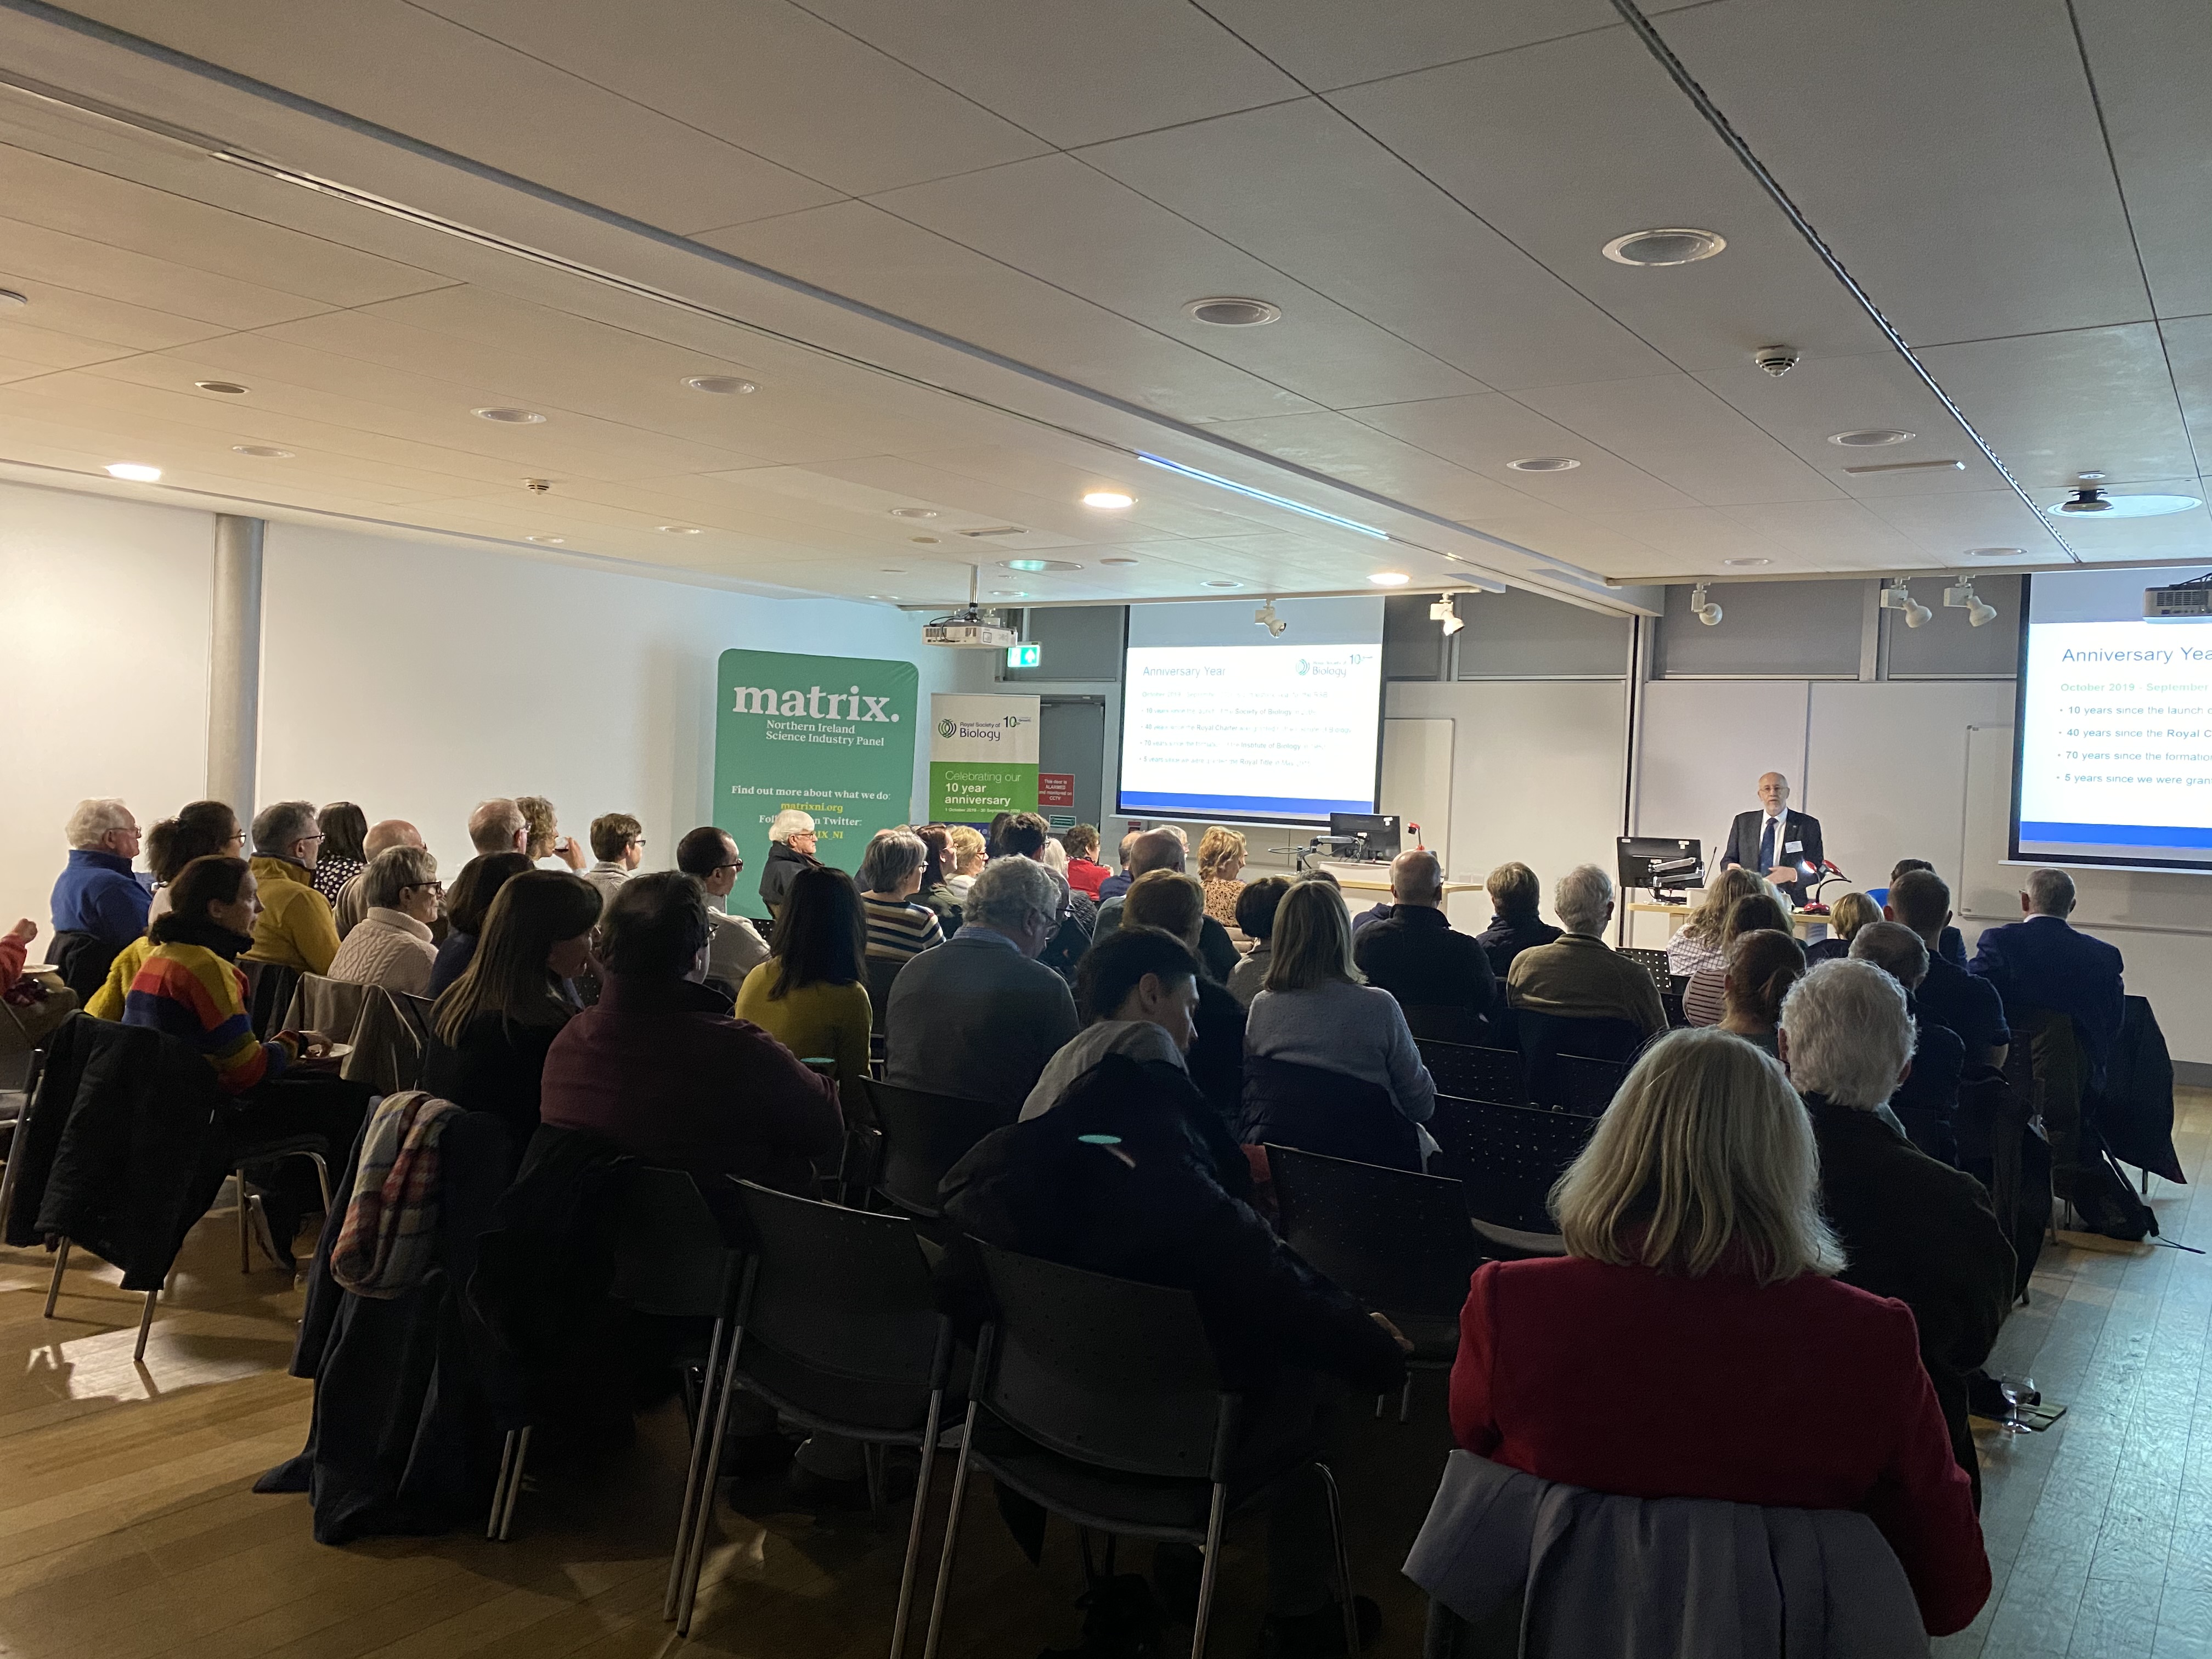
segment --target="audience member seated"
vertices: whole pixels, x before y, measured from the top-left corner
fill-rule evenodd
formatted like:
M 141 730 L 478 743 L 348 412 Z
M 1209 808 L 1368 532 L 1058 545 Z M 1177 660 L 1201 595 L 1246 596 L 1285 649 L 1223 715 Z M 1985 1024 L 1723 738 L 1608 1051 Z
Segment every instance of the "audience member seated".
M 1844 1253 L 1844 1280 L 1878 1296 L 1893 1297 L 1912 1310 L 1920 1352 L 1959 1467 L 1968 1472 L 1978 1502 L 1978 1468 L 1967 1421 L 1966 1374 L 1984 1364 L 2014 1299 L 2014 1261 L 2011 1246 L 1978 1182 L 1923 1155 L 1877 1114 L 1910 1069 L 1915 1035 L 1904 988 L 1871 962 L 1854 960 L 1814 966 L 1785 1002 L 1781 1026 L 1784 1059 L 1810 1118 L 1818 1147 L 1822 1206 Z
M 720 996 L 702 984 L 710 939 L 705 902 L 696 883 L 678 872 L 666 870 L 627 879 L 607 903 L 599 925 L 602 994 L 595 1005 L 569 1020 L 553 1041 L 543 1072 L 540 1117 L 547 1126 L 589 1132 L 650 1163 L 686 1169 L 712 1194 L 726 1190 L 721 1177 L 730 1175 L 796 1193 L 810 1189 L 812 1158 L 830 1157 L 842 1146 L 843 1124 L 834 1080 L 817 1075 L 764 1030 L 730 1016 Z
M 1097 827 L 1086 823 L 1075 825 L 1060 837 L 1069 860 L 1067 876 L 1072 886 L 1096 903 L 1101 902 L 1101 886 L 1114 873 L 1097 859 L 1101 842 Z
M 951 925 L 957 928 L 961 910 L 975 880 L 988 863 L 988 854 L 982 835 L 969 825 L 951 825 L 946 830 L 946 872 L 944 883 L 945 893 L 953 909 Z
M 1132 869 L 1132 856 L 1136 845 L 1146 832 L 1133 828 L 1126 831 L 1118 845 L 1118 872 L 1109 877 L 1100 885 L 1098 899 L 1103 912 L 1107 902 L 1124 895 L 1138 872 Z
M 1027 856 L 1052 872 L 1061 890 L 1060 919 L 1054 937 L 1036 959 L 1073 985 L 1077 964 L 1091 946 L 1097 922 L 1098 906 L 1068 884 L 1065 871 L 1065 858 L 1042 815 L 1026 811 L 1008 815 L 998 833 L 999 856 Z
M 1136 1055 L 1099 1036 L 1100 1057 L 1042 1112 L 986 1137 L 948 1172 L 941 1188 L 946 1214 L 966 1236 L 1092 1273 L 1191 1291 L 1225 1384 L 1243 1395 L 1242 1429 L 1228 1474 L 1233 1486 L 1323 1449 L 1349 1387 L 1368 1396 L 1400 1387 L 1407 1346 L 1392 1328 L 1297 1256 L 1224 1178 L 1224 1164 L 1167 1052 L 1139 1032 Z M 1267 1652 L 1288 1655 L 1341 1651 L 1343 1586 L 1336 1580 L 1326 1496 L 1316 1481 L 1269 1508 Z M 970 1255 L 957 1247 L 945 1270 L 953 1297 L 977 1313 L 982 1299 Z M 1172 944 L 1132 930 L 1094 951 L 1122 983 L 1121 951 Z M 1154 1577 L 1172 1565 L 1197 1577 L 1194 1552 L 1159 1547 Z M 1379 1614 L 1363 1597 L 1358 1609 L 1363 1637 L 1379 1627 Z M 1172 967 L 1146 969 L 1171 994 Z M 904 981 L 944 952 L 933 952 L 908 970 Z
M 1669 975 L 1686 978 L 1706 968 L 1719 969 L 1727 961 L 1727 945 L 1723 936 L 1729 915 L 1738 900 L 1756 894 L 1771 895 L 1774 890 L 1761 874 L 1740 866 L 1730 866 L 1713 876 L 1703 892 L 1700 902 L 1681 927 L 1672 934 L 1666 949 Z
M 732 836 L 715 826 L 702 826 L 687 832 L 677 844 L 676 868 L 698 883 L 705 897 L 712 933 L 707 980 L 726 988 L 733 998 L 748 975 L 769 957 L 769 945 L 750 918 L 730 915 L 722 908 L 744 868 L 744 861 Z
M 313 872 L 312 884 L 334 908 L 346 883 L 366 869 L 369 860 L 364 844 L 368 825 L 364 811 L 354 803 L 343 801 L 325 805 L 316 816 L 323 837 Z
M 1962 934 L 1957 927 L 1946 924 L 1931 948 L 1937 957 L 1963 969 L 1969 966 Z M 1907 857 L 1897 861 L 1891 872 L 1889 890 L 1869 895 L 1887 908 L 1890 896 L 1899 880 L 1908 872 L 1917 871 L 1936 874 L 1935 866 L 1928 860 Z
M 1188 1056 L 1196 1037 L 1200 969 L 1194 953 L 1181 941 L 1154 927 L 1132 926 L 1087 955 L 1078 973 L 1077 1001 L 1084 1028 L 1052 1057 L 1021 1109 L 1023 1121 L 1056 1107 L 1109 1054 L 1124 1054 L 1141 1066 L 1166 1063 L 1188 1075 Z M 1218 1112 L 1194 1091 L 1188 1118 L 1217 1147 L 1230 1152 L 1249 1174 L 1249 1166 L 1222 1126 Z
M 47 1036 L 77 1011 L 78 1000 L 73 990 L 53 985 L 40 975 L 27 973 L 27 949 L 38 936 L 38 925 L 29 918 L 21 918 L 0 937 L 0 1004 L 7 1005 L 0 1016 L 0 1031 L 6 1031 L 15 1046 L 33 1048 L 44 1046 Z M 11 1156 L 15 1143 L 10 1142 Z
M 942 936 L 949 938 L 960 922 L 960 901 L 946 883 L 955 866 L 948 827 L 940 824 L 919 825 L 915 831 L 927 850 L 920 886 L 915 896 L 916 901 L 927 906 L 938 918 Z
M 15 990 L 23 979 L 28 945 L 37 938 L 38 924 L 27 918 L 21 918 L 3 934 L 0 934 L 0 998 Z
M 1820 1214 L 1814 1138 L 1779 1070 L 1749 1045 L 1720 1031 L 1671 1032 L 1641 1056 L 1554 1194 L 1565 1256 L 1483 1265 L 1474 1276 L 1450 1381 L 1450 1418 L 1458 1444 L 1484 1458 L 1559 1484 L 1639 1498 L 1689 1498 L 1771 1507 L 1860 1510 L 1896 1551 L 1931 1634 L 1963 1629 L 1987 1598 L 1991 1580 L 1967 1481 L 1949 1452 L 1942 1413 L 1920 1361 L 1913 1319 L 1895 1304 L 1838 1280 L 1846 1256 Z
M 1247 1008 L 1201 968 L 1199 978 L 1194 1041 L 1187 1052 L 1186 1067 L 1193 1082 L 1218 1112 L 1225 1131 L 1238 1122 L 1243 1108 Z M 1155 871 L 1136 879 L 1123 898 L 1123 928 L 1151 928 L 1170 935 L 1196 956 L 1205 913 L 1203 889 L 1194 878 L 1171 872 Z
M 325 973 L 334 980 L 376 986 L 397 994 L 428 995 L 438 956 L 429 927 L 439 913 L 444 890 L 435 876 L 435 859 L 426 848 L 401 848 L 381 854 L 368 867 L 367 893 L 370 906 L 362 921 L 341 943 Z
M 1264 984 L 1265 975 L 1272 957 L 1272 934 L 1276 911 L 1292 884 L 1288 877 L 1275 874 L 1243 884 L 1237 901 L 1237 921 L 1239 930 L 1255 943 L 1232 969 L 1224 985 L 1241 1005 L 1248 1008 Z
M 95 799 L 81 801 L 65 827 L 70 849 L 66 866 L 51 893 L 53 931 L 88 935 L 108 958 L 146 931 L 150 896 L 131 868 L 140 849 L 140 832 L 135 817 L 119 799 Z
M 773 920 L 799 872 L 817 866 L 816 822 L 809 813 L 795 809 L 784 809 L 777 813 L 769 827 L 769 847 L 758 888 L 759 896 Z
M 860 896 L 851 876 L 834 867 L 819 866 L 798 872 L 786 894 L 773 931 L 770 957 L 749 973 L 737 997 L 736 1017 L 762 1027 L 801 1060 L 829 1059 L 835 1062 L 835 1077 L 848 1106 L 861 1104 L 861 1081 L 868 1077 L 872 1013 L 863 975 L 868 926 Z
M 432 1095 L 470 1109 L 495 1113 L 507 1127 L 518 1162 L 539 1123 L 543 1073 L 551 1042 L 577 1011 L 566 987 L 591 963 L 591 938 L 603 904 L 599 890 L 574 872 L 525 868 L 501 882 L 479 921 L 470 960 L 432 1010 L 419 1086 Z M 471 862 L 490 866 L 518 854 Z
M 1884 909 L 1864 893 L 1849 890 L 1831 902 L 1827 936 L 1807 947 L 1808 963 L 1841 958 L 1849 956 L 1851 940 L 1862 927 L 1882 919 Z
M 556 807 L 548 798 L 531 795 L 515 798 L 515 805 L 524 817 L 526 830 L 525 854 L 535 868 L 550 859 L 558 859 L 563 867 L 580 874 L 587 862 L 584 850 L 574 837 L 559 834 Z
M 489 911 L 499 890 L 508 880 L 535 867 L 526 853 L 480 854 L 465 864 L 445 896 L 449 928 L 447 938 L 438 947 L 428 990 L 422 994 L 438 998 L 461 976 L 473 959 Z
M 1647 968 L 1614 951 L 1601 937 L 1615 910 L 1612 878 L 1598 866 L 1585 864 L 1569 872 L 1556 884 L 1553 906 L 1565 932 L 1552 944 L 1524 947 L 1514 956 L 1507 980 L 1507 1002 L 1515 1010 L 1564 1019 L 1621 1021 L 1645 1039 L 1667 1029 L 1668 1021 L 1656 982 Z
M 1327 1155 L 1417 1170 L 1436 1146 L 1423 1127 L 1434 1111 L 1436 1090 L 1397 1001 L 1388 991 L 1367 984 L 1353 960 L 1351 921 L 1340 891 L 1332 884 L 1295 883 L 1276 910 L 1267 979 L 1247 1013 L 1245 1103 L 1239 1138 L 1252 1145 L 1269 1139 Z M 1310 1125 L 1315 1103 L 1302 1091 L 1300 1076 L 1279 1070 L 1285 1066 L 1354 1079 L 1368 1091 L 1335 1090 L 1344 1121 Z M 1404 1121 L 1395 1125 L 1374 1112 L 1378 1104 Z
M 1778 1058 L 1777 1034 L 1781 1006 L 1788 993 L 1807 971 L 1807 953 L 1790 933 L 1772 930 L 1760 930 L 1740 935 L 1732 947 L 1723 980 L 1724 1015 L 1718 1026 Z
M 1043 866 L 1018 857 L 993 862 L 975 878 L 964 903 L 964 923 L 951 940 L 914 958 L 896 976 L 885 1018 L 885 1080 L 901 1088 L 1019 1107 L 1052 1057 L 1079 1029 L 1066 981 L 1035 960 L 1059 927 L 1061 884 Z
M 144 853 L 156 884 L 149 912 L 149 923 L 169 911 L 171 888 L 181 871 L 194 860 L 206 856 L 237 857 L 242 854 L 246 836 L 232 809 L 223 803 L 204 799 L 185 805 L 174 817 L 158 821 L 144 836 Z M 118 952 L 101 986 L 85 1001 L 85 1011 L 95 1018 L 121 1022 L 128 989 L 154 945 L 149 935 L 143 934 Z
M 915 897 L 922 886 L 929 848 L 921 837 L 908 830 L 879 831 L 863 856 L 858 874 L 866 919 L 866 956 L 873 960 L 898 964 L 945 942 L 937 912 Z
M 1496 982 L 1503 986 L 1519 952 L 1528 948 L 1556 943 L 1563 931 L 1543 921 L 1540 915 L 1540 884 L 1534 871 L 1523 863 L 1510 862 L 1491 871 L 1485 885 L 1493 908 L 1493 921 L 1476 939 L 1489 957 Z
M 320 1054 L 330 1044 L 320 1032 L 286 1030 L 264 1043 L 254 1037 L 246 1008 L 246 981 L 236 961 L 257 937 L 258 875 L 244 860 L 214 855 L 194 860 L 178 875 L 171 908 L 150 930 L 154 945 L 127 993 L 123 1023 L 161 1030 L 197 1045 L 214 1068 L 222 1091 L 234 1098 L 220 1123 L 235 1144 L 313 1133 L 327 1142 L 333 1174 L 347 1160 L 366 1112 L 368 1090 L 331 1075 L 287 1077 L 304 1057 Z M 291 1160 L 268 1171 L 269 1183 L 248 1194 L 248 1219 L 264 1251 L 280 1266 L 290 1268 L 300 1219 L 319 1206 L 319 1188 L 305 1160 Z M 327 910 L 322 897 L 303 882 L 287 878 L 282 884 L 297 888 Z M 313 809 L 305 802 L 283 804 L 298 810 L 311 826 Z
M 589 828 L 589 841 L 595 860 L 582 874 L 602 893 L 603 907 L 609 904 L 641 861 L 645 842 L 641 822 L 627 813 L 611 813 L 594 818 Z
M 1474 937 L 1452 928 L 1444 914 L 1444 878 L 1441 862 L 1434 852 L 1415 848 L 1399 854 L 1391 866 L 1391 914 L 1357 933 L 1353 956 L 1369 984 L 1385 989 L 1397 999 L 1416 1037 L 1472 1044 L 1484 1042 L 1486 1018 L 1497 997 L 1497 985 L 1487 953 Z
M 280 801 L 261 810 L 252 821 L 252 872 L 258 885 L 260 909 L 252 924 L 252 941 L 246 959 L 290 968 L 300 972 L 327 975 L 340 945 L 331 907 L 309 880 L 321 836 L 311 802 Z
M 363 840 L 364 854 L 370 862 L 384 852 L 400 846 L 422 847 L 426 844 L 416 828 L 406 820 L 382 820 L 371 826 Z M 341 940 L 364 917 L 367 908 L 364 874 L 357 874 L 346 883 L 332 907 L 337 931 Z
M 1180 873 L 1184 870 L 1187 854 L 1183 838 L 1172 826 L 1143 833 L 1129 848 L 1126 855 L 1129 874 L 1121 893 L 1100 905 L 1093 940 L 1104 939 L 1121 924 L 1122 902 L 1130 884 L 1146 874 L 1162 870 Z M 1204 920 L 1199 952 L 1202 967 L 1216 982 L 1224 981 L 1237 964 L 1238 954 L 1224 926 L 1209 914 Z
M 1778 931 L 1792 933 L 1790 911 L 1771 887 L 1737 900 L 1726 914 L 1721 934 L 1723 962 L 1739 937 L 1753 931 Z M 1709 965 L 1692 973 L 1682 994 L 1685 1023 L 1692 1026 L 1718 1024 L 1724 1012 L 1723 970 L 1719 965 Z
M 507 798 L 495 798 L 480 802 L 470 815 L 466 827 L 475 853 L 485 854 L 513 851 L 527 854 L 529 837 L 528 821 L 516 801 Z
M 1883 915 L 1917 933 L 1929 952 L 1928 973 L 1913 994 L 1921 1017 L 1954 1032 L 1963 1042 L 1965 1063 L 1969 1068 L 2002 1068 L 2013 1038 L 1997 988 L 1990 980 L 1972 975 L 1941 948 L 1944 938 L 1959 933 L 1951 925 L 1951 895 L 1948 885 L 1930 869 L 1905 871 L 1894 878 L 1882 908 Z
M 1243 884 L 1241 874 L 1248 856 L 1246 839 L 1242 833 L 1219 825 L 1209 827 L 1201 836 L 1198 854 L 1199 877 L 1204 886 L 1206 914 L 1224 927 L 1236 925 L 1236 906 Z
M 1905 992 L 1916 1032 L 1909 1073 L 1888 1099 L 1890 1110 L 1916 1146 L 1938 1162 L 1955 1166 L 1959 1160 L 1954 1124 L 1964 1066 L 1964 1043 L 1954 1033 L 1927 1016 L 1916 1000 L 1930 963 L 1926 945 L 1917 933 L 1899 923 L 1878 921 L 1862 929 L 1853 941 L 1850 958 L 1869 962 L 1889 975 Z

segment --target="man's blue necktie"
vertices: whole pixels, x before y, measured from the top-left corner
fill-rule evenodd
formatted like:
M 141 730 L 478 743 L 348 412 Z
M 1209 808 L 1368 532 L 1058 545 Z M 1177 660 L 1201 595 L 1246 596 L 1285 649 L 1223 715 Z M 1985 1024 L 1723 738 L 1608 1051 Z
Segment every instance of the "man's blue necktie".
M 1764 873 L 1775 868 L 1776 839 L 1778 818 L 1775 817 L 1767 817 L 1760 844 L 1760 872 Z

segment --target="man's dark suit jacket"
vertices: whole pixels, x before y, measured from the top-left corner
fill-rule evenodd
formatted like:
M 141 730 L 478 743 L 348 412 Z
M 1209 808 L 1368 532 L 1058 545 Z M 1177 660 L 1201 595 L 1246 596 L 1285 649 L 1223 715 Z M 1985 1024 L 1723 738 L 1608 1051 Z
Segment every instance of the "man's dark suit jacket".
M 1496 981 L 1487 953 L 1475 937 L 1451 928 L 1442 909 L 1417 905 L 1398 905 L 1384 918 L 1358 932 L 1354 943 L 1355 962 L 1371 983 L 1389 991 L 1408 1013 L 1416 1009 L 1449 1010 L 1455 1024 L 1467 1034 L 1449 1040 L 1478 1042 L 1480 1018 L 1488 1012 L 1497 998 Z
M 1771 866 L 1761 866 L 1760 844 L 1765 816 L 1762 809 L 1737 814 L 1721 859 L 1721 868 L 1734 863 L 1765 874 L 1767 868 L 1785 864 L 1811 864 L 1817 869 L 1825 856 L 1819 820 L 1790 808 L 1784 815 Z M 1778 884 L 1797 906 L 1808 902 L 1808 884 L 1802 882 Z M 1795 853 L 1786 851 L 1789 842 L 1800 842 L 1802 849 Z
M 2017 1010 L 2045 1009 L 2070 1016 L 2081 1034 L 2090 1065 L 2092 1086 L 2101 1086 L 2107 1061 L 2122 1029 L 2125 1013 L 2122 954 L 2117 948 L 2076 929 L 2062 918 L 2037 915 L 1983 931 L 1970 971 L 1994 984 L 2014 1024 Z

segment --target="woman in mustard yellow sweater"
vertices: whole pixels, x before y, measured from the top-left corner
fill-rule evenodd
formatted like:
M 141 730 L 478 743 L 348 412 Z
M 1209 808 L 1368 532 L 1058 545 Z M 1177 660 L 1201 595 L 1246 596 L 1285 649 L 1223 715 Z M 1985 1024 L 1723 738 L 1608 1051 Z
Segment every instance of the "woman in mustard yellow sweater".
M 800 1059 L 830 1058 L 843 1100 L 865 1109 L 860 1085 L 868 1073 L 872 1012 L 863 973 L 866 938 L 865 909 L 851 876 L 831 866 L 801 870 L 794 878 L 775 922 L 769 959 L 753 969 L 738 991 L 736 1016 L 761 1026 Z

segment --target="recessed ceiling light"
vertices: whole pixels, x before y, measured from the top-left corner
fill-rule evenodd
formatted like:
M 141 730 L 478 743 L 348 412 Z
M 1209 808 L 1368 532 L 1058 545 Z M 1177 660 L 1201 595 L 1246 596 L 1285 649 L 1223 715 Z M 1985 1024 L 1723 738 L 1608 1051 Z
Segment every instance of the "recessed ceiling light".
M 1379 572 L 1371 574 L 1367 579 L 1371 584 L 1382 586 L 1398 586 L 1406 585 L 1412 580 L 1406 572 Z
M 992 597 L 1028 597 L 1026 591 L 1007 590 L 992 590 Z
M 925 520 L 935 519 L 939 515 L 937 510 L 919 507 L 901 507 L 889 509 L 890 515 L 906 520 Z
M 538 424 L 545 422 L 547 417 L 539 412 L 518 408 L 501 407 L 477 408 L 471 411 L 477 417 L 501 423 L 517 424 Z
M 267 446 L 252 445 L 232 446 L 234 453 L 260 459 L 293 459 L 295 453 L 283 448 Z
M 193 383 L 198 389 L 209 392 L 233 396 L 245 395 L 249 388 L 237 383 L 220 380 L 198 380 Z
M 2004 546 L 1988 546 L 1966 550 L 1965 556 L 1984 559 L 2004 558 L 2024 556 L 2025 550 L 2018 547 Z
M 1118 567 L 1133 566 L 1140 562 L 1136 558 L 1125 556 L 1109 556 L 1101 560 L 1102 565 Z
M 1210 588 L 1224 589 L 1235 589 L 1244 586 L 1241 581 L 1222 579 L 1206 580 L 1203 585 Z
M 1578 459 L 1566 457 L 1547 456 L 1526 458 L 1510 460 L 1506 464 L 1510 469 L 1530 473 L 1543 473 L 1564 471 L 1578 468 L 1582 465 Z
M 1079 571 L 1083 568 L 1080 563 L 1061 560 L 1036 558 L 1019 558 L 1003 562 L 1002 568 L 1026 574 Z
M 1760 567 L 1771 564 L 1771 559 L 1765 557 L 1734 557 L 1722 560 L 1723 566 L 1735 568 Z
M 1846 447 L 1868 447 L 1889 446 L 1912 441 L 1917 434 L 1910 431 L 1889 428 L 1866 428 L 1844 431 L 1830 434 L 1827 440 L 1831 444 Z
M 1686 228 L 1667 228 L 1636 231 L 1607 242 L 1601 250 L 1606 258 L 1622 264 L 1651 267 L 1680 265 L 1710 258 L 1726 248 L 1726 239 L 1713 231 Z
M 655 527 L 662 533 L 688 536 L 696 535 L 702 533 L 699 527 L 677 525 L 662 525 Z
M 757 382 L 741 377 L 718 375 L 703 375 L 689 378 L 684 382 L 688 387 L 703 392 L 718 395 L 738 395 L 753 393 L 758 390 Z
M 905 568 L 893 567 L 880 568 L 879 574 L 906 574 Z
M 908 538 L 912 544 L 925 545 L 936 545 L 940 544 L 942 538 L 933 536 L 915 536 Z
M 1183 307 L 1185 313 L 1194 320 L 1216 326 L 1232 327 L 1254 326 L 1273 323 L 1282 316 L 1281 308 L 1269 302 L 1249 297 L 1214 296 L 1191 301 Z
M 16 290 L 0 289 L 0 309 L 11 309 L 27 307 L 30 302 L 26 295 Z
M 142 464 L 128 463 L 109 464 L 105 470 L 112 476 L 120 480 L 149 483 L 156 482 L 163 476 L 160 468 Z
M 2067 501 L 2045 509 L 2049 515 L 2100 515 L 2109 518 L 2128 518 L 2167 515 L 2188 511 L 2203 505 L 2199 498 L 2184 495 L 2156 494 L 2110 496 L 2096 486 L 2084 486 Z
M 1121 510 L 1134 506 L 1136 498 L 1122 490 L 1102 489 L 1085 493 L 1081 498 L 1082 503 L 1087 507 L 1104 510 Z
M 560 545 L 565 544 L 565 538 L 556 535 L 527 535 L 525 539 L 530 543 L 546 545 Z

